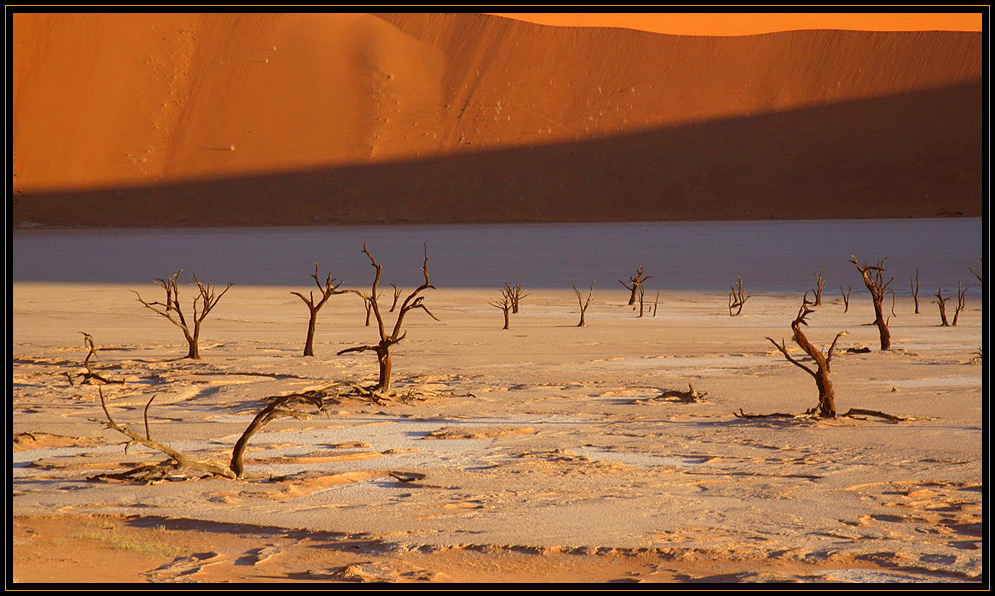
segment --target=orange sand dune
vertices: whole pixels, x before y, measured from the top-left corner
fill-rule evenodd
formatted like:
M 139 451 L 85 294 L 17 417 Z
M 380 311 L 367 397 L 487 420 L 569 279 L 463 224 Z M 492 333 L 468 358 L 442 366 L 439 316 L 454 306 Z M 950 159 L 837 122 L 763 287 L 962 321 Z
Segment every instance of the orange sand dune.
M 669 36 L 615 28 L 548 27 L 493 16 L 464 14 L 15 14 L 13 22 L 14 223 L 32 225 L 156 225 L 349 223 L 415 221 L 525 221 L 805 217 L 906 216 L 980 212 L 982 38 L 980 33 L 804 31 L 745 37 Z M 809 187 L 824 188 L 825 209 L 812 205 Z M 618 200 L 639 210 L 621 213 Z M 834 137 L 825 148 L 817 135 Z M 175 213 L 181 203 L 195 212 Z M 745 195 L 761 204 L 742 204 Z

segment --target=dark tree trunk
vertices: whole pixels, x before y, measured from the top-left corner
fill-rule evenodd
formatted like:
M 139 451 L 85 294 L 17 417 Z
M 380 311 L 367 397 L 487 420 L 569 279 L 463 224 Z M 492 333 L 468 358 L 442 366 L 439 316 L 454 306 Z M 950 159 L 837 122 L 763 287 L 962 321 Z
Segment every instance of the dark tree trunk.
M 188 345 L 188 353 L 186 357 L 187 358 L 196 360 L 201 358 L 199 354 L 199 347 L 197 338 L 193 337 L 187 337 Z
M 875 319 L 875 323 L 879 330 L 880 338 L 880 344 L 881 350 L 886 350 L 890 349 L 891 342 L 890 339 L 890 332 L 887 326 L 886 320 L 883 314 L 883 296 L 879 299 L 874 299 Z
M 639 285 L 638 284 L 634 284 L 632 288 L 630 298 L 628 302 L 628 305 L 634 305 L 637 297 L 637 293 Z
M 315 334 L 316 322 L 318 311 L 315 309 L 311 311 L 308 326 L 306 341 L 303 354 L 305 356 L 314 356 L 313 347 L 313 339 Z
M 391 370 L 392 366 L 389 348 L 383 348 L 377 350 L 379 369 L 379 381 L 376 390 L 385 393 L 390 390 L 391 376 Z
M 834 389 L 827 370 L 820 366 L 816 372 L 816 382 L 819 393 L 819 401 L 818 412 L 820 417 L 825 418 L 834 418 L 836 414 Z
M 508 331 L 509 327 L 510 318 L 509 315 L 509 311 L 508 307 L 503 309 L 504 319 L 504 324 L 503 329 Z

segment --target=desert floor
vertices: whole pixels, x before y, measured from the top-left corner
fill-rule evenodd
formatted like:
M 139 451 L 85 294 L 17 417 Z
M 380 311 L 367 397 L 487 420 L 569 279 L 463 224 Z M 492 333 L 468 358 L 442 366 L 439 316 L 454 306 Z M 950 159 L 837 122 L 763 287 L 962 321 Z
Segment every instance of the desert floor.
M 870 346 L 871 353 L 839 353 L 832 362 L 838 409 L 867 408 L 915 418 L 898 424 L 879 419 L 740 419 L 732 413 L 803 412 L 818 400 L 814 380 L 784 359 L 764 337 L 788 338 L 800 295 L 756 294 L 738 318 L 728 316 L 725 293 L 661 292 L 657 315 L 636 316 L 624 290 L 598 290 L 581 329 L 572 290 L 533 290 L 504 331 L 501 312 L 489 305 L 497 290 L 427 289 L 426 302 L 441 322 L 413 310 L 404 323 L 409 336 L 394 348 L 394 396 L 379 403 L 327 393 L 323 410 L 306 419 L 278 418 L 251 439 L 244 480 L 171 477 L 158 483 L 96 480 L 96 476 L 164 460 L 164 455 L 139 445 L 123 450 L 124 436 L 105 427 L 95 384 L 70 383 L 86 353 L 79 330 L 93 334 L 98 350 L 93 370 L 119 383 L 101 387 L 116 421 L 142 433 L 142 412 L 149 399 L 150 435 L 190 455 L 227 462 L 234 443 L 268 396 L 375 380 L 377 362 L 370 352 L 337 356 L 340 349 L 373 341 L 376 327 L 365 327 L 363 305 L 356 295 L 333 296 L 320 313 L 314 358 L 301 357 L 307 311 L 285 287 L 234 286 L 204 323 L 201 361 L 187 361 L 181 331 L 139 305 L 125 285 L 21 282 L 13 284 L 12 439 L 13 574 L 15 581 L 459 581 L 980 581 L 983 570 L 982 365 L 970 362 L 981 344 L 981 301 L 970 297 L 957 327 L 940 327 L 936 307 L 923 300 L 921 315 L 900 296 L 892 323 L 894 350 L 879 352 L 869 298 L 854 294 L 846 314 L 839 297 L 830 297 L 809 317 L 808 338 L 822 346 L 847 329 L 839 347 Z M 665 390 L 687 390 L 689 382 L 706 396 L 692 404 L 661 397 Z

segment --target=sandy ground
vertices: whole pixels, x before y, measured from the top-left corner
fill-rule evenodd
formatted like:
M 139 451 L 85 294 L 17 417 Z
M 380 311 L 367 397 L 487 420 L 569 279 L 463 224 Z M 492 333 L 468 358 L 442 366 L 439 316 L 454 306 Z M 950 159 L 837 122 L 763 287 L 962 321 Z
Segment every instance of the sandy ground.
M 235 286 L 204 323 L 201 361 L 176 360 L 186 352 L 179 330 L 139 306 L 126 285 L 19 282 L 13 284 L 12 421 L 13 576 L 15 581 L 393 581 L 477 582 L 567 581 L 980 581 L 983 570 L 982 365 L 970 363 L 981 342 L 982 303 L 971 295 L 957 327 L 941 328 L 934 304 L 913 315 L 911 300 L 900 296 L 892 323 L 894 350 L 878 352 L 869 300 L 855 295 L 848 314 L 833 296 L 811 316 L 808 337 L 821 346 L 846 329 L 842 347 L 872 346 L 872 353 L 838 355 L 833 364 L 838 409 L 869 408 L 918 419 L 895 424 L 879 420 L 742 420 L 732 412 L 802 412 L 817 402 L 813 380 L 783 359 L 763 337 L 788 337 L 800 296 L 760 293 L 749 300 L 741 317 L 728 317 L 725 294 L 664 291 L 656 316 L 636 317 L 623 290 L 597 290 L 584 328 L 577 328 L 576 300 L 570 290 L 534 290 L 504 332 L 499 311 L 486 305 L 497 290 L 429 289 L 426 301 L 441 323 L 414 311 L 405 324 L 409 337 L 395 348 L 394 383 L 399 394 L 379 405 L 359 398 L 326 399 L 324 410 L 305 420 L 279 418 L 254 437 L 247 452 L 245 480 L 172 478 L 155 484 L 92 480 L 99 475 L 162 460 L 164 456 L 142 447 L 122 448 L 123 436 L 103 428 L 96 386 L 68 383 L 86 355 L 78 330 L 92 333 L 99 348 L 94 371 L 127 382 L 102 387 L 116 420 L 141 432 L 144 404 L 155 394 L 149 415 L 152 436 L 194 456 L 226 461 L 238 436 L 269 396 L 374 378 L 376 359 L 368 354 L 334 355 L 338 350 L 374 339 L 356 295 L 333 296 L 319 317 L 314 359 L 301 357 L 307 313 L 287 287 Z M 686 390 L 689 382 L 706 396 L 697 404 L 661 399 L 664 390 Z

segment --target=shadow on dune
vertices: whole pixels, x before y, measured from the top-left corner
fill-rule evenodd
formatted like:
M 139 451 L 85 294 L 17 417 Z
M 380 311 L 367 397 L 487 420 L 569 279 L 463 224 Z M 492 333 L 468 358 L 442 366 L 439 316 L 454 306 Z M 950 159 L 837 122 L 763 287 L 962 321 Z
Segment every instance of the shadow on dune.
M 556 222 L 930 217 L 948 215 L 981 216 L 983 203 L 982 122 L 983 89 L 979 81 L 968 84 L 769 114 L 693 123 L 614 137 L 380 164 L 357 165 L 130 188 L 25 194 L 16 195 L 12 212 L 14 226 L 213 226 L 417 223 Z

